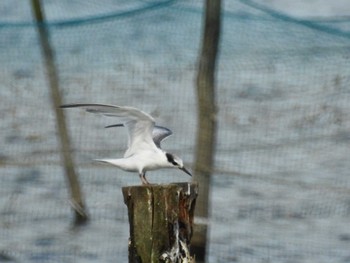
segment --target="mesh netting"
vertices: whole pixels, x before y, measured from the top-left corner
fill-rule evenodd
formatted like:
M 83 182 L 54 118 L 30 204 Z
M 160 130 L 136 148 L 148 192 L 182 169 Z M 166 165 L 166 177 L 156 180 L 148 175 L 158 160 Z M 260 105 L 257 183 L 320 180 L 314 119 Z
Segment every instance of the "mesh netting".
M 349 246 L 350 188 L 349 170 L 350 120 L 350 56 L 350 19 L 343 17 L 321 18 L 294 18 L 258 1 L 225 1 L 217 76 L 218 134 L 212 187 L 209 250 L 209 262 L 350 262 Z M 75 110 L 66 111 L 75 159 L 91 220 L 85 228 L 70 230 L 72 218 L 68 193 L 59 156 L 58 138 L 38 40 L 29 1 L 2 0 L 0 4 L 0 101 L 2 146 L 0 150 L 0 259 L 16 262 L 127 262 L 128 226 L 127 212 L 121 193 L 121 186 L 139 184 L 139 176 L 91 161 L 97 158 L 122 156 L 125 146 L 125 131 L 121 128 L 103 129 L 115 121 Z M 195 88 L 196 66 L 202 31 L 202 3 L 198 1 L 92 1 L 43 1 L 59 72 L 61 91 L 65 102 L 103 103 L 134 106 L 152 114 L 160 125 L 170 128 L 175 134 L 162 145 L 165 149 L 181 156 L 189 167 L 193 164 L 197 121 Z M 189 180 L 186 174 L 171 170 L 161 170 L 148 173 L 150 182 L 164 183 Z

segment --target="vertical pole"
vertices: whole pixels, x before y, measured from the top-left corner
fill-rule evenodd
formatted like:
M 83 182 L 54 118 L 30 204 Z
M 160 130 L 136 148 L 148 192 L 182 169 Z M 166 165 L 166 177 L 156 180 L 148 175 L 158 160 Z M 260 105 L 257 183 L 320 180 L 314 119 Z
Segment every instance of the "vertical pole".
M 67 179 L 70 189 L 72 205 L 75 213 L 75 224 L 78 225 L 87 221 L 88 217 L 85 208 L 77 174 L 75 172 L 73 160 L 70 151 L 70 142 L 67 130 L 64 114 L 62 110 L 58 107 L 62 104 L 61 95 L 59 89 L 59 82 L 55 62 L 54 53 L 49 40 L 49 32 L 45 20 L 44 13 L 42 9 L 40 0 L 31 0 L 33 12 L 37 23 L 37 27 L 39 35 L 42 52 L 45 61 L 45 65 L 51 93 L 51 99 L 56 118 L 56 124 L 58 128 L 58 134 L 60 139 L 61 149 L 61 155 L 63 162 Z
M 130 228 L 129 251 L 129 263 L 138 263 L 142 262 L 153 263 L 159 263 L 163 262 L 172 263 L 190 263 L 194 261 L 190 254 L 189 249 L 192 232 L 193 217 L 198 188 L 196 184 L 186 183 L 175 183 L 167 185 L 147 185 L 124 187 L 122 189 L 124 201 L 128 208 L 128 212 Z
M 208 228 L 207 223 L 209 204 L 210 192 L 211 174 L 213 170 L 216 138 L 216 117 L 215 84 L 215 76 L 216 60 L 218 49 L 220 33 L 221 15 L 221 0 L 206 0 L 205 15 L 204 20 L 202 48 L 199 59 L 198 67 L 197 84 L 198 114 L 198 119 L 199 123 L 197 132 L 196 153 L 196 158 L 195 162 L 194 175 L 193 179 L 199 183 L 199 192 L 195 217 L 203 219 L 200 223 L 195 225 L 193 240 L 191 248 L 196 257 L 197 263 L 201 262 L 205 262 L 207 237 Z

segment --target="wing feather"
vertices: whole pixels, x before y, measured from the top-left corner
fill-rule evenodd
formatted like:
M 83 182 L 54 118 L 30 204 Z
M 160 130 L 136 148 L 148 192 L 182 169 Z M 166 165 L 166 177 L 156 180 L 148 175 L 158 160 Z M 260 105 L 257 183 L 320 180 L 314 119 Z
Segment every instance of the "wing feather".
M 141 149 L 149 149 L 153 147 L 157 147 L 153 141 L 152 132 L 155 125 L 155 121 L 152 116 L 136 108 L 125 106 L 119 106 L 100 104 L 66 104 L 61 106 L 61 108 L 80 108 L 84 109 L 88 112 L 92 113 L 101 114 L 108 117 L 117 117 L 121 119 L 122 123 L 128 130 L 128 148 L 126 151 L 124 156 L 127 157 L 133 154 Z
M 172 131 L 169 129 L 165 127 L 155 125 L 152 132 L 152 137 L 154 142 L 158 148 L 161 148 L 161 142 L 165 139 L 171 135 L 172 135 Z M 125 126 L 121 123 L 117 124 L 111 125 L 109 125 L 104 128 L 118 127 L 122 127 Z

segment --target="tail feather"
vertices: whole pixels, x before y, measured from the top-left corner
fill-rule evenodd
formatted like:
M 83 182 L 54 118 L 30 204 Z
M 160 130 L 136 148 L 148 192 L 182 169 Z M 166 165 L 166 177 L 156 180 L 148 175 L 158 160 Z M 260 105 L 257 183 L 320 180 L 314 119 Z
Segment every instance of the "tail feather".
M 94 161 L 101 162 L 102 163 L 106 163 L 110 164 L 115 165 L 113 161 L 115 160 L 111 159 L 94 159 Z
M 125 171 L 134 172 L 139 172 L 138 167 L 134 165 L 134 163 L 127 159 L 96 159 L 93 161 L 102 162 L 100 163 L 105 163 L 113 165 Z

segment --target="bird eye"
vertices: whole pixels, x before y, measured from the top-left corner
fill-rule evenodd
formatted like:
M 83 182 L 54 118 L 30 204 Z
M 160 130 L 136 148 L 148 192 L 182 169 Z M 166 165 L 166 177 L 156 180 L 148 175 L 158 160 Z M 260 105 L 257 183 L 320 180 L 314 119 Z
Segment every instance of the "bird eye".
M 168 162 L 172 163 L 174 166 L 178 166 L 179 164 L 174 160 L 174 156 L 168 153 L 166 153 L 166 155 Z

